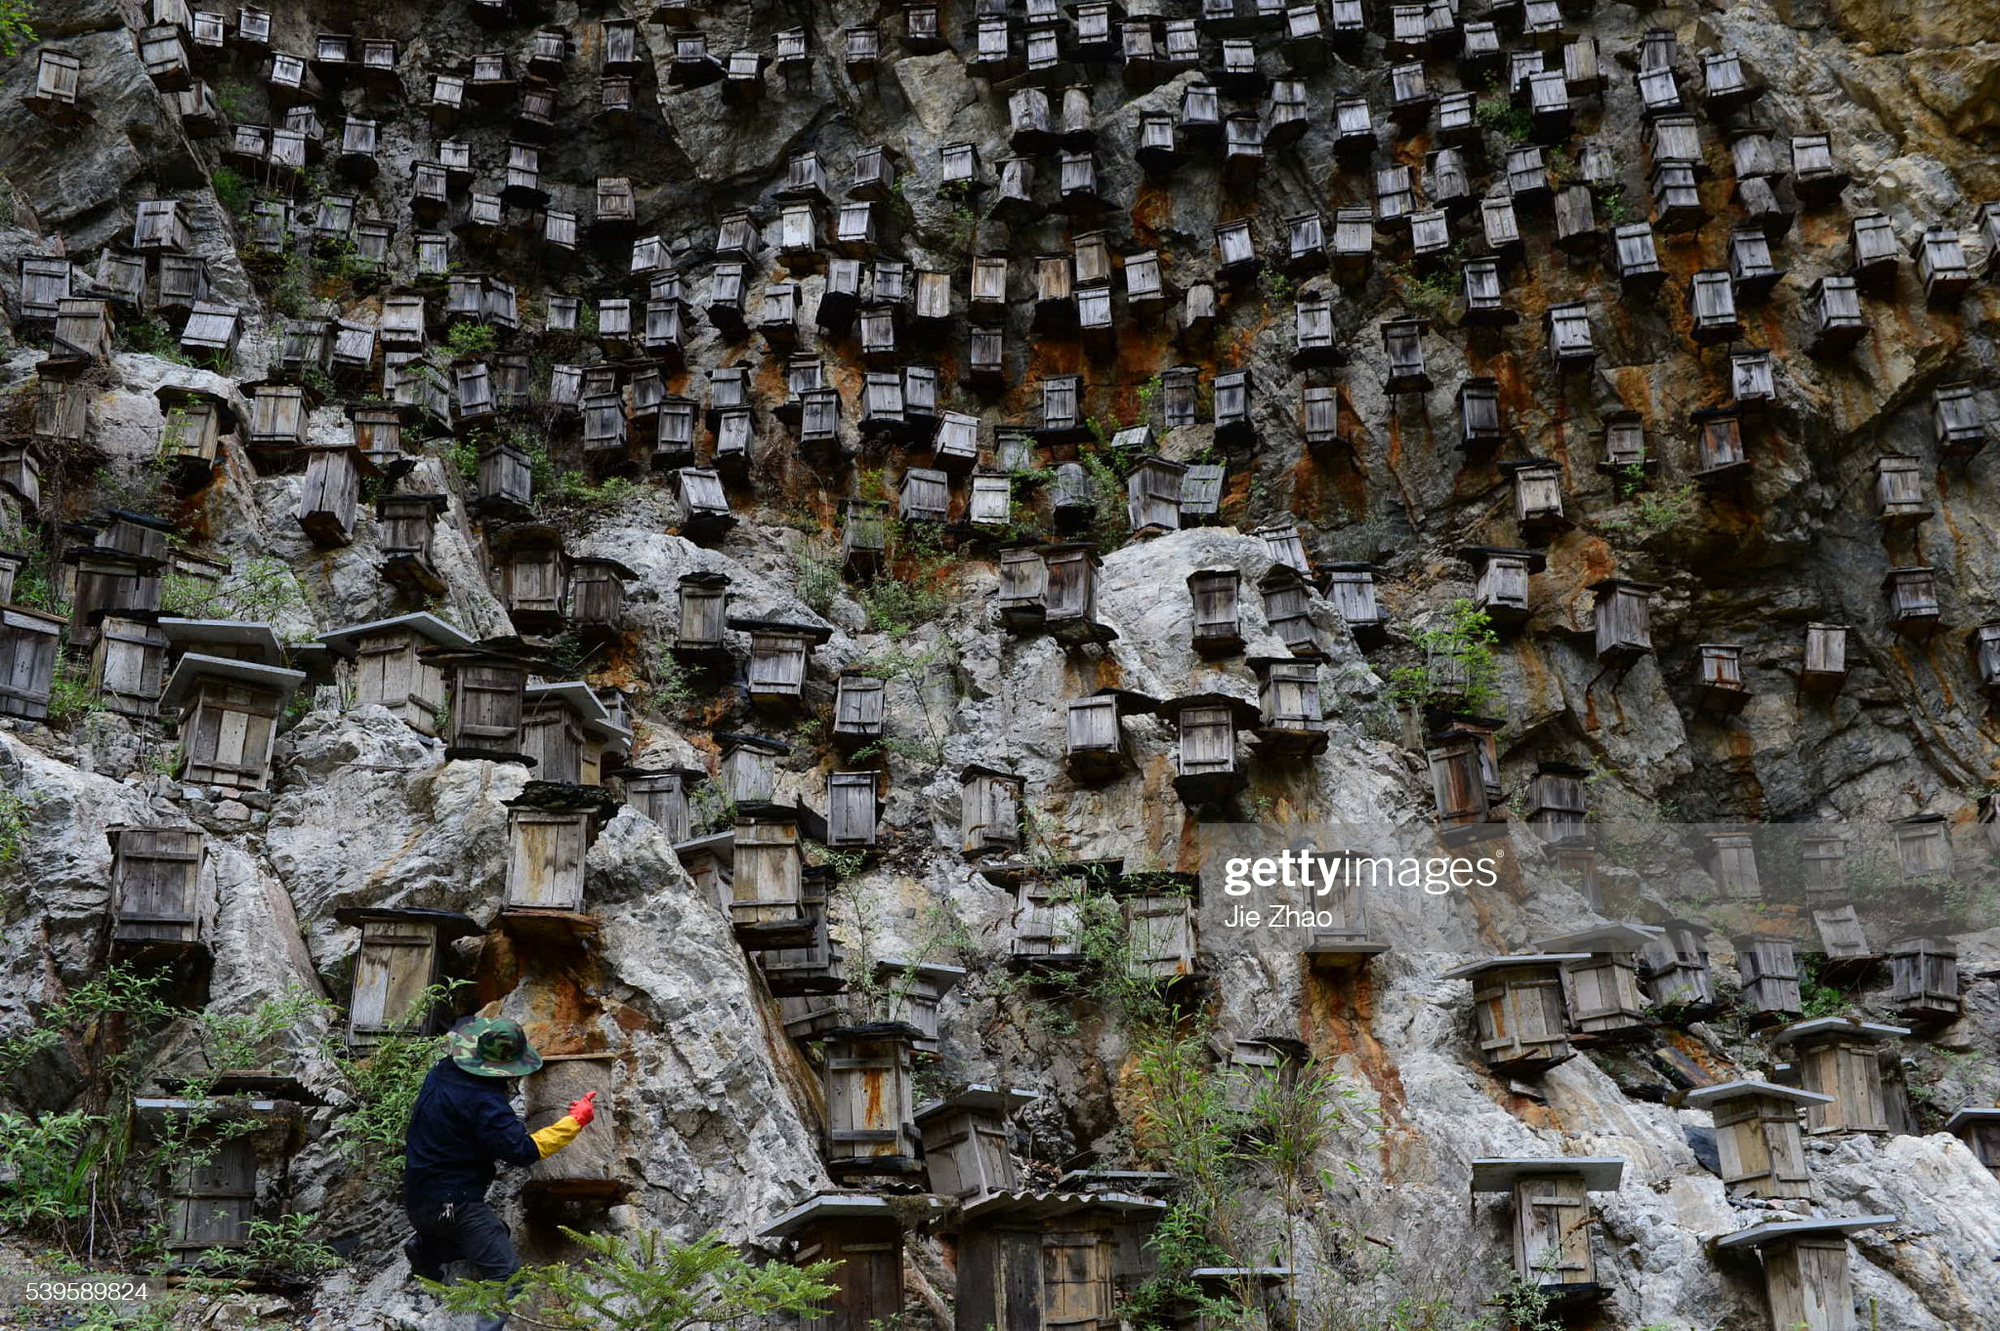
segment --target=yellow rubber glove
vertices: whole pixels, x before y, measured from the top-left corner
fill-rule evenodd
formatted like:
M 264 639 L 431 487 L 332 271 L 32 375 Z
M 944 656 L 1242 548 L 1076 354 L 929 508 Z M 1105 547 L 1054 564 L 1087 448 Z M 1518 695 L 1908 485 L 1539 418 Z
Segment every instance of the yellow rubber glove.
M 582 1130 L 583 1126 L 575 1117 L 566 1115 L 554 1123 L 531 1134 L 543 1158 L 547 1158 L 567 1146 Z

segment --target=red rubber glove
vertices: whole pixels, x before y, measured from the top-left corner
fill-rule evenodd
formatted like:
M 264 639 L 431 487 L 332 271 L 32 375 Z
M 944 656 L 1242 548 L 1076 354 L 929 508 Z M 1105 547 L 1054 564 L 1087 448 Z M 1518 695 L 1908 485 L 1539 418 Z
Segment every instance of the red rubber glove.
M 570 1103 L 568 1113 L 581 1126 L 586 1126 L 592 1122 L 595 1114 L 594 1099 L 598 1092 L 592 1091 L 581 1098 Z

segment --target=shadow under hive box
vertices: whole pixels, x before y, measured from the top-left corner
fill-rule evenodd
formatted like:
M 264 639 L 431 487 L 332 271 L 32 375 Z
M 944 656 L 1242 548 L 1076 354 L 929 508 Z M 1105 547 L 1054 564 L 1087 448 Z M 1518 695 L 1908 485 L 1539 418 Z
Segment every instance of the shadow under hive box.
M 332 656 L 352 662 L 353 707 L 382 706 L 422 735 L 435 735 L 448 702 L 445 667 L 436 658 L 423 655 L 426 647 L 460 651 L 472 648 L 472 641 L 453 626 L 426 611 L 342 628 L 318 636 Z
M 1471 980 L 1481 1059 L 1491 1071 L 1508 1076 L 1538 1076 L 1575 1055 L 1568 1038 L 1562 974 L 1564 966 L 1591 961 L 1588 953 L 1499 956 L 1469 963 L 1445 972 L 1441 978 Z
M 1645 1013 L 1647 1002 L 1640 985 L 1640 957 L 1653 935 L 1632 925 L 1612 924 L 1574 933 L 1536 940 L 1529 945 L 1540 954 L 1586 954 L 1583 959 L 1564 962 L 1560 968 L 1563 999 L 1568 1028 L 1580 1044 L 1644 1038 L 1651 1029 Z
M 1762 1271 L 1772 1331 L 1844 1331 L 1853 1325 L 1854 1294 L 1850 1278 L 1849 1235 L 1897 1222 L 1896 1215 L 1881 1214 L 1847 1219 L 1814 1219 L 1767 1222 L 1712 1240 L 1710 1246 L 1718 1256 L 1738 1253 L 1755 1254 Z
M 1831 1098 L 1829 1102 L 1807 1107 L 1807 1131 L 1812 1136 L 1853 1132 L 1888 1134 L 1890 1129 L 1881 1062 L 1882 1046 L 1912 1033 L 1906 1028 L 1843 1018 L 1820 1018 L 1792 1024 L 1765 1033 L 1774 1051 L 1789 1050 L 1803 1088 Z
M 1708 1111 L 1712 1117 L 1723 1181 L 1731 1198 L 1810 1199 L 1815 1195 L 1806 1161 L 1801 1112 L 1805 1107 L 1827 1104 L 1832 1097 L 1757 1080 L 1740 1080 L 1687 1091 L 1678 1102 L 1685 1108 Z
M 618 1056 L 609 1052 L 545 1055 L 542 1070 L 522 1079 L 526 1127 L 533 1133 L 566 1117 L 570 1103 L 596 1091 L 599 1118 L 564 1149 L 530 1166 L 524 1194 L 611 1206 L 637 1188 L 639 1182 L 628 1167 L 613 1094 L 618 1082 Z
M 824 1313 L 809 1324 L 819 1331 L 862 1331 L 878 1325 L 890 1325 L 903 1314 L 905 1298 L 903 1224 L 899 1211 L 902 1200 L 855 1192 L 821 1194 L 796 1207 L 759 1232 L 759 1238 L 786 1240 L 791 1260 L 800 1267 L 830 1261 L 837 1268 L 826 1278 L 833 1291 L 823 1301 Z
M 1533 1286 L 1539 1296 L 1553 1306 L 1593 1302 L 1609 1293 L 1598 1281 L 1592 1239 L 1598 1227 L 1592 1220 L 1589 1193 L 1618 1191 L 1627 1162 L 1617 1158 L 1558 1157 L 1542 1159 L 1480 1159 L 1472 1162 L 1472 1191 L 1476 1194 L 1497 1193 L 1510 1196 L 1515 1277 Z
M 478 936 L 484 931 L 470 917 L 455 911 L 418 908 L 348 907 L 334 911 L 336 921 L 360 929 L 359 948 L 354 965 L 346 1025 L 346 1042 L 350 1048 L 367 1048 L 388 1037 L 432 1034 L 436 1016 L 426 1005 L 427 991 L 440 980 L 445 951 L 458 939 Z

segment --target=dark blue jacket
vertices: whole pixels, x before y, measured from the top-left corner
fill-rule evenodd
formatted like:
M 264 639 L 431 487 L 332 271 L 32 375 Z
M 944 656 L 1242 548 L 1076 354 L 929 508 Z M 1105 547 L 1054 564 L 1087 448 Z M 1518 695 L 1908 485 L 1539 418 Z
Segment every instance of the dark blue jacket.
M 525 1167 L 542 1159 L 539 1147 L 510 1107 L 510 1079 L 474 1076 L 443 1058 L 428 1073 L 414 1105 L 406 1136 L 405 1201 L 407 1205 L 482 1200 L 495 1175 L 497 1162 Z

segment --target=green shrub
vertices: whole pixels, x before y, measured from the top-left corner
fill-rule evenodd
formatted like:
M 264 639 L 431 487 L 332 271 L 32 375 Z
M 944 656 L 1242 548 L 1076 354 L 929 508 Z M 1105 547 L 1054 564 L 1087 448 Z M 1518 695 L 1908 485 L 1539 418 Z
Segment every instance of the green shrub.
M 219 204 L 232 215 L 239 218 L 248 217 L 252 196 L 251 182 L 242 173 L 229 166 L 219 166 L 211 173 L 210 184 Z
M 898 522 L 893 525 L 893 558 L 885 574 L 857 592 L 857 598 L 866 616 L 868 629 L 899 638 L 943 617 L 957 600 L 957 563 L 933 525 Z
M 773 1318 L 782 1314 L 815 1318 L 838 1289 L 827 1281 L 839 1264 L 822 1261 L 799 1267 L 782 1261 L 755 1266 L 714 1233 L 684 1245 L 651 1228 L 633 1235 L 585 1233 L 562 1226 L 563 1235 L 583 1251 L 575 1260 L 525 1268 L 510 1281 L 461 1280 L 451 1285 L 422 1282 L 449 1310 L 494 1315 L 532 1308 L 520 1321 L 554 1331 L 679 1331 Z
M 495 350 L 498 344 L 496 330 L 489 325 L 471 322 L 461 322 L 451 325 L 447 333 L 445 348 L 447 356 L 452 360 L 475 357 L 487 354 Z
M 1390 675 L 1390 697 L 1398 706 L 1423 708 L 1448 702 L 1456 710 L 1480 713 L 1497 700 L 1497 666 L 1494 649 L 1498 641 L 1486 612 L 1469 599 L 1459 598 L 1443 608 L 1439 621 L 1411 635 L 1425 659 L 1421 665 L 1396 668 Z
M 33 0 L 0 0 L 0 56 L 15 57 L 37 40 L 37 34 L 31 22 L 36 12 Z

